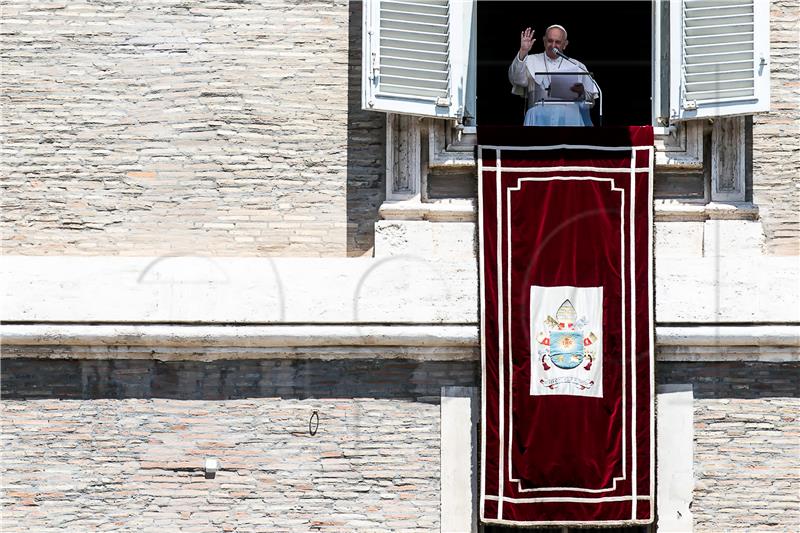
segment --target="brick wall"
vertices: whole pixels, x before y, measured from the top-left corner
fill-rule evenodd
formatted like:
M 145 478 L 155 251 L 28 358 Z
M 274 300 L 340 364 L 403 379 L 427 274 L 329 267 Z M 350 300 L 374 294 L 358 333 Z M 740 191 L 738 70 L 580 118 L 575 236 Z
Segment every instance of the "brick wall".
M 439 518 L 439 387 L 446 385 L 476 386 L 479 372 L 475 363 L 392 361 L 260 361 L 176 362 L 7 359 L 3 362 L 2 387 L 4 531 L 84 530 L 96 525 L 120 531 L 359 531 L 372 530 L 437 531 Z M 800 521 L 800 460 L 797 455 L 800 369 L 796 364 L 740 363 L 659 363 L 656 376 L 661 383 L 693 383 L 695 398 L 695 491 L 692 509 L 697 531 L 788 531 Z M 215 479 L 206 479 L 198 469 L 206 456 L 219 457 L 223 469 Z M 318 410 L 320 423 L 317 436 L 309 436 L 308 425 L 312 411 Z
M 771 0 L 770 24 L 771 40 L 771 110 L 769 114 L 755 115 L 753 129 L 753 188 L 754 202 L 758 204 L 766 237 L 767 252 L 773 254 L 800 255 L 800 168 L 800 73 L 800 2 L 796 0 Z
M 2 78 L 2 215 L 3 245 L 8 253 L 161 255 L 168 254 L 338 256 L 367 254 L 373 243 L 372 227 L 383 195 L 384 153 L 384 115 L 360 111 L 361 2 L 273 0 L 239 3 L 124 2 L 120 1 L 53 3 L 11 0 L 3 6 Z M 754 117 L 753 195 L 762 215 L 769 254 L 800 254 L 800 151 L 797 146 L 800 42 L 797 31 L 800 12 L 797 0 L 771 0 L 772 113 Z
M 800 518 L 800 460 L 798 444 L 800 440 L 800 366 L 795 364 L 739 363 L 660 363 L 657 368 L 657 380 L 663 383 L 692 383 L 694 395 L 694 464 L 695 488 L 692 509 L 696 531 L 714 533 L 725 531 L 797 531 Z
M 86 531 L 95 527 L 117 531 L 266 532 L 311 531 L 439 531 L 439 402 L 441 385 L 474 385 L 478 368 L 472 363 L 261 361 L 201 363 L 158 363 L 135 361 L 61 361 L 9 360 L 4 362 L 2 461 L 4 531 Z M 207 456 L 218 457 L 223 470 L 212 480 L 195 470 Z M 319 427 L 315 436 L 308 434 L 312 411 L 318 410 Z
M 385 116 L 360 110 L 361 3 L 338 0 L 266 0 L 247 2 L 118 1 L 47 3 L 11 0 L 3 3 L 2 76 L 2 225 L 5 253 L 72 255 L 76 254 L 147 255 L 173 254 L 335 256 L 365 254 L 372 245 L 372 228 L 383 193 Z

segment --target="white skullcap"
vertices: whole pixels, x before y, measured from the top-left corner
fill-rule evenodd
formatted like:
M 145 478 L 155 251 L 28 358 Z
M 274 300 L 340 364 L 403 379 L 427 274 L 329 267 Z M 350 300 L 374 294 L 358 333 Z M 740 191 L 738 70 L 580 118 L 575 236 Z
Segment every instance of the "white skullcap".
M 546 35 L 549 30 L 555 28 L 560 29 L 564 34 L 564 39 L 567 40 L 567 33 L 566 29 L 562 26 L 557 24 L 553 24 L 546 29 L 545 34 Z

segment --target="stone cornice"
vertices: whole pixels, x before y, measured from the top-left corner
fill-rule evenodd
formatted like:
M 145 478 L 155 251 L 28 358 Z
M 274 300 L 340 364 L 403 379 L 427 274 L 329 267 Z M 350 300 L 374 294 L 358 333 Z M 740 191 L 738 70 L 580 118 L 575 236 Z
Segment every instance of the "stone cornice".
M 479 331 L 476 325 L 192 325 L 166 324 L 5 324 L 0 326 L 4 357 L 122 359 L 193 360 L 239 359 L 306 359 L 396 358 L 426 360 L 479 360 Z M 700 326 L 660 326 L 656 328 L 657 359 L 661 361 L 739 361 L 800 362 L 800 325 Z

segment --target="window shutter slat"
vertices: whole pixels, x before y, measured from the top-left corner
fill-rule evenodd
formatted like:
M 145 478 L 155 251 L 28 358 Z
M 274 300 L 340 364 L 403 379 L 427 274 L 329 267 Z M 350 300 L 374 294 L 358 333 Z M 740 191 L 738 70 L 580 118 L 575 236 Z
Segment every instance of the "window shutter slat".
M 677 120 L 705 117 L 752 113 L 769 110 L 769 51 L 768 18 L 768 3 L 758 0 L 678 0 L 671 3 L 673 25 L 673 62 L 671 66 L 671 118 Z
M 428 116 L 456 118 L 463 112 L 463 98 L 459 98 L 464 84 L 462 79 L 466 74 L 466 66 L 461 64 L 460 59 L 465 56 L 460 38 L 452 33 L 461 31 L 463 5 L 470 5 L 472 0 L 419 0 L 408 1 L 388 0 L 364 0 L 364 52 L 362 90 L 363 108 L 372 110 Z
M 698 46 L 716 44 L 722 44 L 730 42 L 754 42 L 754 36 L 752 32 L 742 32 L 744 33 L 721 34 L 706 36 L 701 36 L 687 37 L 686 42 L 686 46 Z
M 379 2 L 379 29 L 381 37 L 379 55 L 382 59 L 390 47 L 388 39 L 413 43 L 412 48 L 425 52 L 447 53 L 449 49 L 448 0 L 431 0 L 427 2 L 411 3 L 403 5 L 403 11 L 391 10 L 383 2 Z M 445 55 L 440 58 L 439 63 L 433 69 L 415 69 L 411 68 L 401 71 L 388 65 L 382 61 L 379 72 L 377 94 L 398 94 L 398 89 L 408 91 L 408 94 L 429 98 L 434 101 L 447 98 L 449 94 L 448 80 L 449 70 L 449 57 Z M 438 24 L 422 22 L 434 9 L 441 20 Z M 434 70 L 444 73 L 444 79 L 435 81 L 429 79 L 428 72 Z
M 398 11 L 418 14 L 423 15 L 425 14 L 443 16 L 447 16 L 448 7 L 445 2 L 413 2 L 391 1 L 384 1 L 382 3 L 385 10 L 390 11 Z
M 440 43 L 440 44 L 423 41 L 418 41 L 410 39 L 387 38 L 380 38 L 380 48 L 381 52 L 389 53 L 393 50 L 403 49 L 403 47 L 425 54 L 438 54 L 438 57 L 432 60 L 439 61 L 444 65 L 447 65 L 448 48 L 447 43 Z

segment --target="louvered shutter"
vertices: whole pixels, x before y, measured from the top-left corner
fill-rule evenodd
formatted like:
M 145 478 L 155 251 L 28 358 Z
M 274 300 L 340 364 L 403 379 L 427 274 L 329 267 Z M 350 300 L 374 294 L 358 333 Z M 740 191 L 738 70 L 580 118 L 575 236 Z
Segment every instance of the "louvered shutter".
M 418 0 L 406 1 L 384 0 L 364 0 L 362 95 L 362 107 L 369 110 L 448 118 L 459 118 L 463 116 L 467 98 L 466 84 L 473 19 L 473 0 Z
M 769 2 L 765 0 L 673 0 L 670 4 L 671 45 L 670 86 L 670 114 L 673 121 L 705 117 L 748 114 L 769 111 Z

